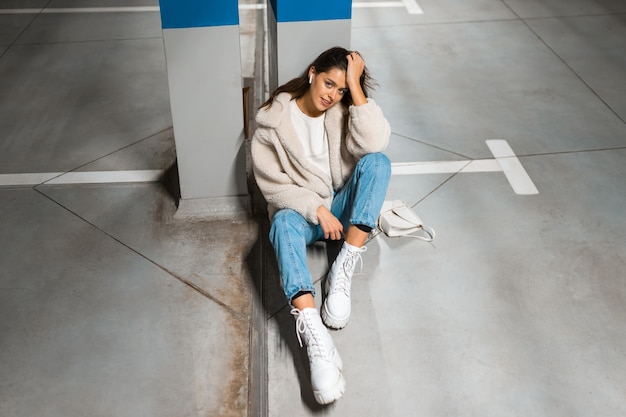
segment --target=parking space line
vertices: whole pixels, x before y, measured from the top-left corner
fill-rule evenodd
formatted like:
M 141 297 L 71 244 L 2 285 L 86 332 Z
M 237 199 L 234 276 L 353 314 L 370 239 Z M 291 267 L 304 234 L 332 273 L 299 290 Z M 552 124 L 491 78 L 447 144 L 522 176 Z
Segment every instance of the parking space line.
M 404 3 L 400 1 L 394 2 L 353 2 L 352 5 L 353 8 L 400 8 L 405 7 Z
M 160 11 L 159 6 L 140 6 L 136 7 L 106 7 L 72 8 L 44 8 L 41 13 L 45 14 L 72 13 L 100 13 L 123 12 L 156 12 Z
M 409 14 L 423 14 L 423 10 L 421 8 L 417 3 L 415 0 L 402 0 L 403 3 L 407 10 Z
M 0 186 L 31 186 L 41 184 L 63 174 L 62 172 L 53 172 L 51 173 L 30 173 L 8 174 L 0 174 Z
M 525 170 L 509 145 L 505 140 L 487 140 L 487 144 L 499 164 L 502 168 L 502 170 L 516 193 L 525 195 L 532 194 L 538 194 L 538 190 Z
M 497 160 L 493 159 L 485 160 L 474 160 L 442 161 L 392 163 L 392 175 L 437 174 L 469 173 L 486 172 L 499 172 L 503 170 Z
M 46 182 L 45 185 L 74 184 L 118 183 L 149 182 L 156 182 L 162 177 L 164 170 L 128 170 L 126 171 L 97 171 L 75 172 L 70 172 L 66 173 Z
M 469 173 L 494 172 L 503 172 L 510 184 L 516 194 L 523 195 L 530 195 L 539 193 L 536 187 L 509 145 L 506 140 L 487 140 L 486 142 L 495 159 L 466 160 L 450 161 L 408 162 L 402 162 L 392 163 L 392 175 L 444 174 Z
M 461 171 L 471 161 L 464 160 L 460 161 L 442 161 L 420 162 L 396 163 L 392 163 L 392 175 L 403 175 L 426 174 L 435 174 L 456 173 Z
M 532 180 L 506 140 L 487 140 L 486 142 L 495 159 L 412 162 L 398 162 L 392 163 L 392 175 L 454 174 L 463 173 L 503 172 L 517 195 L 530 195 L 539 193 Z M 99 184 L 158 182 L 164 174 L 164 170 L 124 170 L 122 171 L 95 171 L 32 173 L 10 174 L 0 174 L 0 187 L 48 185 Z
M 392 163 L 392 175 L 454 174 L 459 173 L 470 173 L 503 172 L 517 195 L 530 195 L 539 193 L 533 182 L 506 140 L 487 140 L 486 142 L 495 159 L 464 160 L 452 161 L 404 162 Z M 0 174 L 0 187 L 48 185 L 98 184 L 158 182 L 164 174 L 164 170 L 125 170 L 119 171 L 50 172 L 43 173 Z
M 0 14 L 62 14 L 85 13 L 111 13 L 142 12 L 157 12 L 160 10 L 159 6 L 147 6 L 143 7 L 98 7 L 76 8 L 41 8 L 19 9 L 0 9 Z
M 45 14 L 98 13 L 114 13 L 137 12 L 156 12 L 160 11 L 160 6 L 138 6 L 134 7 L 130 6 L 128 7 L 92 7 L 70 8 L 42 8 L 0 9 L 0 14 Z M 415 0 L 401 0 L 403 1 L 377 2 L 352 2 L 352 8 L 406 8 L 409 14 L 423 14 L 423 11 Z M 239 5 L 239 10 L 260 10 L 266 8 L 266 4 L 260 3 L 258 4 L 245 4 Z
M 123 171 L 95 171 L 73 172 L 26 173 L 18 174 L 0 174 L 0 186 L 8 187 L 13 186 L 59 185 L 82 184 L 101 184 L 124 183 L 156 182 L 160 180 L 164 174 L 164 170 L 125 170 Z

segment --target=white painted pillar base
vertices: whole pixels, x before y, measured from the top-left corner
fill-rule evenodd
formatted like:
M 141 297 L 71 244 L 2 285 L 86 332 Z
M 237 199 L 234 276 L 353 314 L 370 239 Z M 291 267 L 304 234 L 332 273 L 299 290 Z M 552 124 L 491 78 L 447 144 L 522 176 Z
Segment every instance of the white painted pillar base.
M 246 219 L 251 211 L 250 197 L 246 195 L 244 196 L 220 197 L 193 199 L 181 199 L 177 210 L 174 216 L 175 220 L 229 220 Z

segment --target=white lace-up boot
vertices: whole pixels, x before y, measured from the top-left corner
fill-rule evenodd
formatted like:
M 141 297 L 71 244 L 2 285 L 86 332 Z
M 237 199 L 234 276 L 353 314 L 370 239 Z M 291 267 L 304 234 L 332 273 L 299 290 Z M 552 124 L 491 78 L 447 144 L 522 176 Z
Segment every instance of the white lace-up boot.
M 322 317 L 324 322 L 329 328 L 340 329 L 347 325 L 351 311 L 351 301 L 350 297 L 351 281 L 358 259 L 362 264 L 361 253 L 365 252 L 366 247 L 359 248 L 344 242 L 340 252 L 331 267 L 325 284 L 326 294 L 326 298 L 322 310 Z
M 311 383 L 315 400 L 321 404 L 328 404 L 340 398 L 345 390 L 345 380 L 341 372 L 343 365 L 342 361 L 334 345 L 331 335 L 323 323 L 318 312 L 315 308 L 306 308 L 301 311 L 295 308 L 290 311 L 296 318 L 296 331 L 301 348 L 303 338 L 306 345 L 310 365 Z

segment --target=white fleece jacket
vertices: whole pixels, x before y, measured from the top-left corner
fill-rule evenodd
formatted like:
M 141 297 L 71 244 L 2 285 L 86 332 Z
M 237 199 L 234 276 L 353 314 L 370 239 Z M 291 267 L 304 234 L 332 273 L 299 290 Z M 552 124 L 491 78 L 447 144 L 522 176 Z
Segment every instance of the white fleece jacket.
M 289 107 L 290 93 L 281 93 L 275 99 L 271 107 L 261 109 L 257 114 L 256 119 L 258 126 L 251 142 L 252 163 L 256 181 L 267 202 L 270 220 L 278 209 L 289 208 L 295 210 L 306 218 L 309 223 L 318 224 L 316 210 L 322 205 L 330 209 L 334 191 L 341 189 L 350 176 L 361 157 L 369 153 L 381 152 L 387 147 L 390 135 L 390 127 L 381 110 L 373 100 L 369 99 L 367 104 L 347 108 L 340 102 L 326 111 L 325 124 L 329 145 L 329 153 L 331 177 L 310 163 L 305 156 L 293 126 Z

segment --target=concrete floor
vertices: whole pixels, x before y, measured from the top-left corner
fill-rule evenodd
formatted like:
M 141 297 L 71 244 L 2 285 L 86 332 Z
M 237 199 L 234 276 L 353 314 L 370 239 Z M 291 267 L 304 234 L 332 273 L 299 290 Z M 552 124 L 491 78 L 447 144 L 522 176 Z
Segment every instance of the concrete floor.
M 328 407 L 317 406 L 310 393 L 306 354 L 297 344 L 289 311 L 283 299 L 268 297 L 268 397 L 270 416 L 598 416 L 626 416 L 626 243 L 626 180 L 626 4 L 618 1 L 520 1 L 473 0 L 463 1 L 419 0 L 423 15 L 411 15 L 403 8 L 353 10 L 352 47 L 360 51 L 380 86 L 374 95 L 391 123 L 393 136 L 388 152 L 393 162 L 464 161 L 493 158 L 485 140 L 505 139 L 540 193 L 533 195 L 517 195 L 503 172 L 468 172 L 393 176 L 387 199 L 402 199 L 413 205 L 425 223 L 435 227 L 438 238 L 432 243 L 379 235 L 369 242 L 362 275 L 353 280 L 353 318 L 344 330 L 331 332 L 344 361 L 347 389 L 344 398 Z M 321 280 L 328 265 L 323 247 L 311 251 L 311 264 Z
M 110 3 L 105 1 L 16 1 L 0 4 L 0 233 L 2 237 L 0 294 L 0 416 L 64 416 L 232 416 L 255 415 L 249 411 L 253 284 L 250 272 L 261 259 L 254 246 L 259 226 L 249 218 L 215 222 L 176 219 L 175 153 L 159 10 L 138 12 L 10 13 L 4 8 L 20 9 L 113 6 L 158 6 L 158 0 Z M 156 173 L 163 180 L 109 184 L 75 184 L 74 179 L 101 171 Z M 251 33 L 245 33 L 241 42 L 250 42 Z
M 38 184 L 36 174 L 114 170 L 170 171 L 175 161 L 159 12 L 56 14 L 0 13 L 0 235 L 3 243 L 0 255 L 0 416 L 334 416 L 626 416 L 626 216 L 626 3 L 616 0 L 418 0 L 424 14 L 410 14 L 405 7 L 354 8 L 352 48 L 361 51 L 380 87 L 373 93 L 392 125 L 393 136 L 388 153 L 394 163 L 406 162 L 414 174 L 393 176 L 387 199 L 405 199 L 438 234 L 434 243 L 378 235 L 369 242 L 363 270 L 353 283 L 353 315 L 349 326 L 332 334 L 344 360 L 348 391 L 339 402 L 322 408 L 311 396 L 305 352 L 299 346 L 266 239 L 267 223 L 258 218 L 216 222 L 174 219 L 176 191 L 170 181 L 114 184 Z M 539 194 L 516 194 L 512 185 L 520 176 L 469 167 L 496 162 L 486 140 L 506 139 Z M 14 0 L 0 8 L 85 7 L 120 5 L 104 1 Z M 325 275 L 328 248 L 320 244 L 310 249 L 311 268 L 318 279 Z M 243 11 L 242 44 L 248 53 L 255 44 L 244 24 L 257 12 Z M 456 161 L 466 168 L 436 173 L 435 161 Z M 254 77 L 251 54 L 244 56 L 244 77 Z M 156 0 L 136 0 L 123 6 L 157 6 Z

